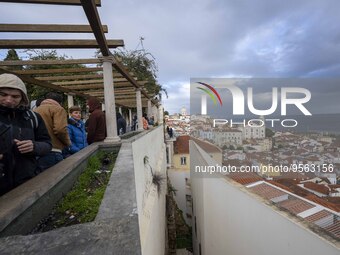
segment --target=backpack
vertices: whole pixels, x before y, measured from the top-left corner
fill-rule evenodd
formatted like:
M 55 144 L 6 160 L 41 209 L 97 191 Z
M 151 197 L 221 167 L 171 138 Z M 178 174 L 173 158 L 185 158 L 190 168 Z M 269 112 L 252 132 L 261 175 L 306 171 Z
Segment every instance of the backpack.
M 28 110 L 26 111 L 27 117 L 25 117 L 26 120 L 30 120 L 31 124 L 31 125 L 34 130 L 38 128 L 38 120 L 37 116 L 35 112 L 31 110 Z

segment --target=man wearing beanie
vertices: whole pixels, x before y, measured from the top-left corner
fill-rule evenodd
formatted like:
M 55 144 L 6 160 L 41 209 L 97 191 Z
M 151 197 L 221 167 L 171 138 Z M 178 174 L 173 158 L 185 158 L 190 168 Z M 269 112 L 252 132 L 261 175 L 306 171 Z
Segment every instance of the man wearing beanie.
M 1 74 L 0 77 L 0 195 L 4 194 L 37 174 L 37 157 L 47 154 L 51 149 L 51 145 L 50 138 L 44 123 L 40 115 L 32 112 L 28 109 L 29 102 L 25 85 L 18 77 L 12 74 Z
M 52 150 L 50 153 L 39 159 L 39 165 L 41 172 L 48 168 L 54 165 L 63 160 L 62 151 L 65 148 L 71 145 L 71 142 L 68 134 L 67 127 L 67 113 L 63 107 L 61 106 L 63 98 L 62 95 L 54 92 L 49 92 L 45 97 L 46 99 L 41 102 L 40 106 L 35 109 L 35 112 L 39 113 L 42 117 L 44 121 L 51 139 L 52 145 Z

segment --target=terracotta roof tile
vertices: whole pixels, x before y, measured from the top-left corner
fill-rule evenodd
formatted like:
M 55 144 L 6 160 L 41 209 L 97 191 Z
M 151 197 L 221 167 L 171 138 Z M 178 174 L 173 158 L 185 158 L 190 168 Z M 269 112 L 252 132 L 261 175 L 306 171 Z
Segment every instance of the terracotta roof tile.
M 330 190 L 329 189 L 329 188 L 324 185 L 320 184 L 312 183 L 314 182 L 305 182 L 304 185 L 305 188 L 318 192 L 323 194 L 328 195 Z
M 296 215 L 302 212 L 312 208 L 315 207 L 315 206 L 307 202 L 300 199 L 293 198 L 286 200 L 279 203 L 278 202 L 278 206 L 283 208 L 287 210 Z
M 257 185 L 250 188 L 249 189 L 260 196 L 270 200 L 271 199 L 282 196 L 288 194 L 286 193 L 268 185 L 264 183 L 261 184 Z
M 304 219 L 310 222 L 315 222 L 321 219 L 329 216 L 332 215 L 331 213 L 325 210 L 321 210 L 323 211 L 320 211 L 305 218 Z
M 181 136 L 177 137 L 176 141 L 174 143 L 174 153 L 177 154 L 189 154 L 189 144 L 190 136 L 186 135 L 185 136 Z
M 265 180 L 256 174 L 254 173 L 231 173 L 228 175 L 226 175 L 230 178 L 239 183 L 243 185 L 247 185 L 255 182 Z
M 309 200 L 319 204 L 333 210 L 337 212 L 340 212 L 340 198 L 336 197 L 333 198 L 329 197 L 325 197 L 321 198 L 313 194 L 310 194 L 304 197 Z
M 206 152 L 209 153 L 222 153 L 222 150 L 220 148 L 209 142 L 205 141 L 192 137 L 191 136 L 191 140 L 192 140 Z
M 340 223 L 339 218 L 335 223 L 325 228 L 325 230 L 329 232 L 337 238 L 340 238 Z

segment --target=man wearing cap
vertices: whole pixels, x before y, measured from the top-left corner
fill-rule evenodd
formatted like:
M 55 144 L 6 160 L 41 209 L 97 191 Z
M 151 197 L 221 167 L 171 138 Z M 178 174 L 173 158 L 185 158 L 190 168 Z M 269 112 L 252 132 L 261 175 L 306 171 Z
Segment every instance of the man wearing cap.
M 12 74 L 0 74 L 0 131 L 0 161 L 0 195 L 5 193 L 31 178 L 35 176 L 37 172 L 37 157 L 47 154 L 51 149 L 51 145 L 50 138 L 44 123 L 40 115 L 29 110 L 29 102 L 25 85 L 18 77 Z

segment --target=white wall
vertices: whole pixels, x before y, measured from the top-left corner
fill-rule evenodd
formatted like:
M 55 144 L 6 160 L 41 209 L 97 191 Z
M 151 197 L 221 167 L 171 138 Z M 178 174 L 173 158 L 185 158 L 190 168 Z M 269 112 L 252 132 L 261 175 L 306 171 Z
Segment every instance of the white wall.
M 187 210 L 189 210 L 192 208 L 187 208 L 186 198 L 186 194 L 191 195 L 191 192 L 188 192 L 185 181 L 185 178 L 188 178 L 190 181 L 190 171 L 181 170 L 173 169 L 169 169 L 168 172 L 168 176 L 172 185 L 176 190 L 176 194 L 174 197 L 179 209 L 183 211 L 183 216 L 186 222 L 190 227 L 191 225 L 191 219 L 188 218 L 186 214 L 187 212 L 191 214 L 192 214 L 192 212 Z
M 243 255 L 247 254 L 258 255 L 285 255 L 289 254 L 328 255 L 339 254 L 339 250 L 334 245 L 317 235 L 295 219 L 290 217 L 285 213 L 272 206 L 267 205 L 263 200 L 250 193 L 244 187 L 226 179 L 220 177 L 212 178 L 200 178 L 195 176 L 191 176 L 194 214 L 193 217 L 193 234 L 194 254 L 199 254 L 198 249 L 199 243 L 201 243 L 203 255 Z M 214 164 L 211 158 L 192 142 L 190 142 L 191 166 L 206 164 Z M 197 239 L 195 232 L 195 215 L 197 224 Z
M 151 171 L 148 165 L 144 165 L 144 157 L 147 156 L 150 164 L 154 172 L 159 172 L 166 178 L 166 160 L 163 127 L 160 126 L 138 139 L 132 143 L 136 187 L 137 205 L 141 241 L 142 253 L 144 255 L 162 255 L 165 251 L 166 217 L 165 206 L 165 196 L 167 188 L 166 180 L 164 180 L 162 187 L 161 194 L 159 195 L 155 186 L 152 182 L 152 178 Z

